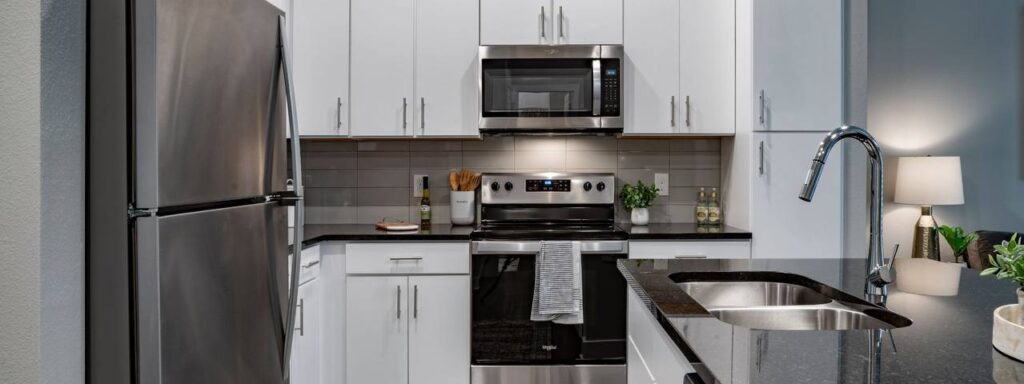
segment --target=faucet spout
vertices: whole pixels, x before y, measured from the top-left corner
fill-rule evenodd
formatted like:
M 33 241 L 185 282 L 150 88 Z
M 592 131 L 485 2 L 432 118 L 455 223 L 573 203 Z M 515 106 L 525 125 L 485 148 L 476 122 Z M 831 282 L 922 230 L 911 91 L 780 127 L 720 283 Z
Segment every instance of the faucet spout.
M 799 199 L 809 202 L 812 200 L 828 157 L 836 144 L 845 139 L 851 138 L 856 140 L 864 146 L 868 154 L 871 167 L 871 179 L 869 184 L 871 197 L 870 212 L 870 234 L 868 258 L 868 269 L 865 284 L 865 297 L 874 303 L 884 305 L 887 299 L 887 286 L 895 280 L 895 273 L 884 263 L 882 249 L 882 212 L 884 200 L 883 177 L 884 165 L 880 147 L 876 140 L 864 129 L 853 126 L 841 126 L 828 133 L 819 146 L 800 192 Z

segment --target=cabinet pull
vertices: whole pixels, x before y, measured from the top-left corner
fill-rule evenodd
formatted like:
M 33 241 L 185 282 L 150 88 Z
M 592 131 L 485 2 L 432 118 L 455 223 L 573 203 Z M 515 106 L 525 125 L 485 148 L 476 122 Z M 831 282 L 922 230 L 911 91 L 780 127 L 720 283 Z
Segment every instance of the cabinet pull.
M 300 336 L 304 336 L 304 299 L 299 299 L 298 309 L 299 311 L 299 327 L 295 329 L 298 330 Z
M 402 124 L 403 132 L 404 134 L 407 130 L 407 98 L 403 98 L 403 104 L 402 108 L 403 116 Z
M 337 123 L 336 128 L 336 132 L 340 134 L 340 131 L 342 127 L 342 101 L 340 97 L 338 97 L 337 100 L 337 112 L 336 117 Z
M 418 261 L 416 262 L 423 260 L 423 257 L 393 257 L 388 260 L 392 262 L 411 261 Z
M 304 269 L 306 269 L 316 265 L 320 263 L 320 260 L 315 260 L 301 266 Z
M 764 141 L 761 141 L 759 145 L 759 174 L 762 175 L 764 174 Z
M 413 317 L 414 319 L 418 318 L 418 285 L 414 285 L 414 308 Z
M 421 131 L 424 135 L 425 133 L 425 98 L 421 96 L 421 105 L 420 109 L 421 117 Z
M 677 255 L 673 257 L 676 259 L 705 259 L 708 257 L 705 255 Z
M 685 119 L 685 123 L 687 127 L 690 127 L 691 125 L 690 113 L 691 111 L 690 96 L 686 96 L 685 103 L 686 110 Z
M 670 100 L 670 123 L 671 127 L 675 127 L 676 126 L 675 113 L 675 97 L 671 95 Z
M 559 5 L 559 28 L 558 32 L 560 38 L 564 38 L 563 25 L 564 24 L 563 7 Z
M 395 287 L 397 288 L 396 295 L 396 309 L 397 319 L 401 319 L 401 287 L 400 285 Z
M 545 24 L 546 17 L 545 12 L 545 7 L 541 5 L 540 26 L 540 34 L 542 39 L 546 39 Z
M 761 90 L 759 94 L 759 123 L 763 126 L 765 123 L 765 91 Z

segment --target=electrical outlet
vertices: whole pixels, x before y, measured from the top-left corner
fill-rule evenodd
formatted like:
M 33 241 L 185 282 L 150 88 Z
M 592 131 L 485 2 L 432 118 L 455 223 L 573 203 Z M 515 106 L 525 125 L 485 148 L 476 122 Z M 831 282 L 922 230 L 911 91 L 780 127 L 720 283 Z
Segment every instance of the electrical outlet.
M 669 173 L 655 173 L 655 186 L 659 191 L 659 196 L 669 196 Z
M 418 174 L 420 175 L 413 175 L 412 186 L 413 184 L 413 197 L 422 197 L 423 193 L 423 189 L 422 182 L 423 178 L 429 175 Z

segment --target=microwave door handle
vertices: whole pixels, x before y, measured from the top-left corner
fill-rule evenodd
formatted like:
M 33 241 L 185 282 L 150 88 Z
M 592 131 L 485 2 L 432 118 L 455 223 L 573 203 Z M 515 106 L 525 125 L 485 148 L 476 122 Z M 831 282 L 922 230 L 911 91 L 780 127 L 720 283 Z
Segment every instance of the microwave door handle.
M 595 59 L 592 64 L 593 78 L 593 98 L 592 102 L 593 116 L 600 116 L 602 111 L 601 110 L 602 90 L 601 85 L 601 59 Z

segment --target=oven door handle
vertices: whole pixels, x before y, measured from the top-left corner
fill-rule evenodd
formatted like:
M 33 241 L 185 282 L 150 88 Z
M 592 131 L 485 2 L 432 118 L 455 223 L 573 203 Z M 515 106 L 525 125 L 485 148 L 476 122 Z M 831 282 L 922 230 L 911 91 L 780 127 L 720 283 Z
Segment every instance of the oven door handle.
M 541 246 L 541 242 L 537 241 L 521 242 L 517 241 L 474 241 L 471 245 L 471 254 L 476 255 L 499 254 L 536 254 L 540 252 Z M 580 241 L 581 254 L 628 254 L 628 241 Z

